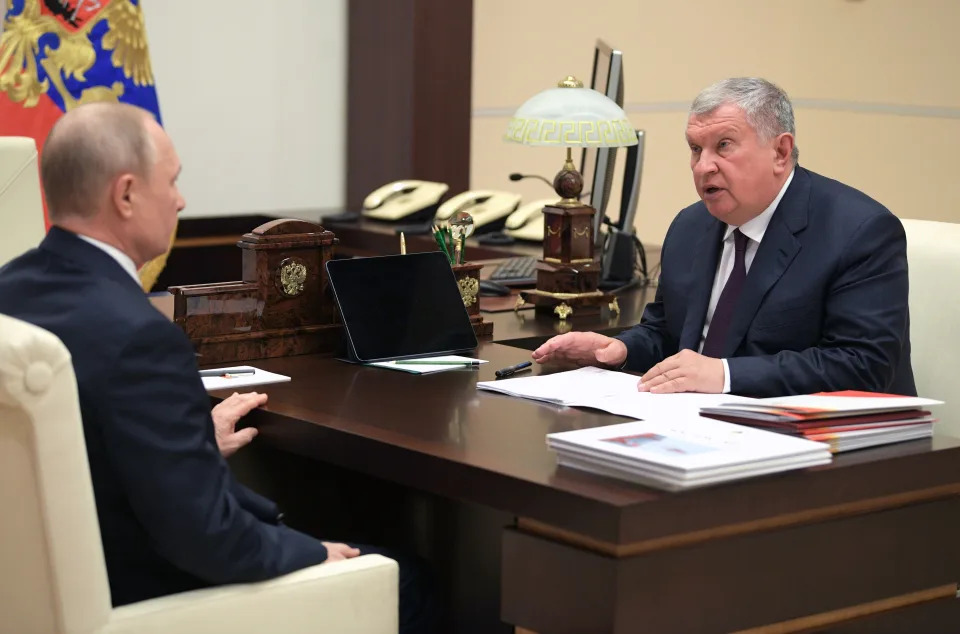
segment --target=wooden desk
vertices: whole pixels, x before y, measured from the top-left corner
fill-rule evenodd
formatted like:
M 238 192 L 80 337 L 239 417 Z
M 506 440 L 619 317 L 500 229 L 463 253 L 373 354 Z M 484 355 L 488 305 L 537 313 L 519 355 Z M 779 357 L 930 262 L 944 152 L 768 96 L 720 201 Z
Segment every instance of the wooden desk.
M 265 410 L 252 414 L 264 446 L 446 498 L 488 508 L 515 519 L 486 537 L 500 540 L 501 617 L 505 622 L 545 634 L 648 632 L 726 632 L 766 626 L 763 632 L 826 631 L 835 632 L 960 631 L 960 608 L 954 599 L 960 566 L 960 441 L 941 437 L 837 456 L 832 465 L 674 494 L 558 467 L 543 439 L 547 433 L 609 424 L 620 419 L 598 412 L 567 409 L 476 391 L 476 381 L 494 379 L 494 370 L 526 358 L 527 351 L 498 343 L 483 343 L 477 355 L 491 362 L 478 369 L 419 376 L 353 365 L 314 355 L 257 361 L 257 366 L 294 377 L 291 383 L 264 387 L 271 397 Z M 525 345 L 549 335 L 553 322 L 535 319 L 519 324 L 511 313 L 496 316 L 496 334 Z

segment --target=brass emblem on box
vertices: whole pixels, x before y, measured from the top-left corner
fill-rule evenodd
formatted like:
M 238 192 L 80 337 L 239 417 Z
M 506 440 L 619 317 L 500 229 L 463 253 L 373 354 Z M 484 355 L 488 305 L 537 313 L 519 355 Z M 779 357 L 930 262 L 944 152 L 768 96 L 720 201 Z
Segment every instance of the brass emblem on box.
M 277 270 L 277 286 L 283 294 L 289 297 L 295 297 L 301 294 L 304 290 L 304 286 L 307 276 L 307 268 L 306 264 L 297 258 L 287 258 L 282 261 Z
M 477 301 L 477 297 L 479 290 L 479 280 L 473 277 L 464 277 L 458 281 L 459 291 L 465 307 L 469 307 Z

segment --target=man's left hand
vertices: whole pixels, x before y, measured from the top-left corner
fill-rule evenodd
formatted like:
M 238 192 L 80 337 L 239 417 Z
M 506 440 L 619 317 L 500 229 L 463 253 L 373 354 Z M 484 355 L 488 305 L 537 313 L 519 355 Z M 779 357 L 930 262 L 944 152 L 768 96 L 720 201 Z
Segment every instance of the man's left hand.
M 656 393 L 695 392 L 706 393 L 723 393 L 725 374 L 722 360 L 701 355 L 689 349 L 685 349 L 657 364 L 643 375 L 638 386 L 638 391 Z
M 244 394 L 234 393 L 213 408 L 211 414 L 213 419 L 217 444 L 222 456 L 228 457 L 244 446 L 248 444 L 256 437 L 258 430 L 252 426 L 236 431 L 236 426 L 240 419 L 252 410 L 265 404 L 268 398 L 267 394 L 251 392 Z

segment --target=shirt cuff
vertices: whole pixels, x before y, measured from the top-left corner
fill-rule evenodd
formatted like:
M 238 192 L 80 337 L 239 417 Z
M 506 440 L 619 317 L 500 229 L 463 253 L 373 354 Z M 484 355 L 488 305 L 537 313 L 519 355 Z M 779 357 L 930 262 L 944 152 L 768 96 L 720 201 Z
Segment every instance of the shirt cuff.
M 722 394 L 726 394 L 730 393 L 731 389 L 730 380 L 730 375 L 728 363 L 727 359 L 721 359 L 723 365 L 724 375 L 724 382 Z

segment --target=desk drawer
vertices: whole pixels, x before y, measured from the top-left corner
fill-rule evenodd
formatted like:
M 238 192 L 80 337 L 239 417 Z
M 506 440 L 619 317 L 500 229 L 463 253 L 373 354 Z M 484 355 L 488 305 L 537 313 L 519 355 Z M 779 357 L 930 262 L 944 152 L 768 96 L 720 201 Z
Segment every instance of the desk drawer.
M 504 621 L 544 634 L 588 634 L 730 632 L 822 613 L 934 588 L 956 583 L 960 576 L 960 499 L 951 498 L 884 511 L 805 525 L 709 540 L 693 545 L 616 558 L 514 528 L 504 530 L 502 561 L 503 577 L 501 611 Z

